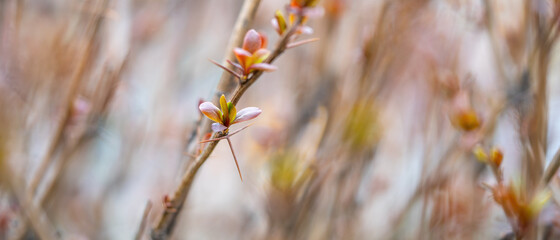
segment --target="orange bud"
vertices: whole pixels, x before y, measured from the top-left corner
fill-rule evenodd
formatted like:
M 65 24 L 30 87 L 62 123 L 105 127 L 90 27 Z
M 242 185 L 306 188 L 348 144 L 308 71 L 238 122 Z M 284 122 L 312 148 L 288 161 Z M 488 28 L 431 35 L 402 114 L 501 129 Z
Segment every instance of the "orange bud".
M 468 110 L 462 111 L 458 113 L 453 116 L 452 121 L 453 125 L 465 131 L 471 131 L 476 129 L 481 126 L 479 125 L 481 124 L 479 118 L 477 114 L 474 110 L 470 109 Z
M 490 160 L 499 168 L 503 160 L 503 154 L 501 150 L 495 147 L 491 150 L 491 156 Z

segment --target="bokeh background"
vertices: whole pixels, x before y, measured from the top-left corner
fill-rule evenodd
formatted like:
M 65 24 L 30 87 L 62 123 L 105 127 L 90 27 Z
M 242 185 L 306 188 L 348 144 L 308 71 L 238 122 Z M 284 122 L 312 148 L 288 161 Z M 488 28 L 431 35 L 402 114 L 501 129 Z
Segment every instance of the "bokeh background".
M 231 138 L 245 179 L 241 183 L 228 144 L 222 141 L 199 172 L 174 231 L 173 239 L 498 239 L 512 231 L 506 216 L 481 183 L 495 183 L 490 170 L 472 156 L 474 146 L 500 147 L 504 154 L 504 179 L 518 179 L 522 175 L 527 133 L 532 129 L 524 117 L 535 109 L 531 51 L 534 47 L 533 18 L 552 23 L 556 7 L 555 1 L 490 0 L 321 0 L 324 15 L 307 20 L 315 32 L 301 39 L 316 37 L 321 40 L 288 50 L 274 63 L 278 71 L 264 74 L 244 95 L 237 107 L 258 106 L 263 112 L 250 127 Z M 52 232 L 60 239 L 133 239 L 137 234 L 148 201 L 152 204 L 140 239 L 145 239 L 163 210 L 163 197 L 174 192 L 191 157 L 185 147 L 201 115 L 198 109 L 199 100 L 210 101 L 223 71 L 207 59 L 222 60 L 243 0 L 193 0 L 0 0 L 0 239 L 38 239 L 42 232 Z M 544 67 L 547 84 L 544 160 L 550 162 L 558 146 L 559 55 L 555 43 L 544 51 L 548 60 Z M 250 27 L 268 35 L 271 47 L 278 38 L 270 22 L 276 10 L 284 8 L 288 0 L 263 0 Z M 476 112 L 481 127 L 467 131 L 453 124 L 455 110 L 465 103 Z M 538 220 L 556 238 L 559 213 L 554 195 Z M 457 90 L 467 98 L 463 103 L 453 98 Z M 554 194 L 559 182 L 555 177 L 549 186 Z

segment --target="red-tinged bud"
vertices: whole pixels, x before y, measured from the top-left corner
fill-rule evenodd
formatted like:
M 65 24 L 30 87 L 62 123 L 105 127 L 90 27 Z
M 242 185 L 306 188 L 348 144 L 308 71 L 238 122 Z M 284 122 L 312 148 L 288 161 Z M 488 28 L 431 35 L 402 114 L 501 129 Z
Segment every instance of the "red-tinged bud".
M 246 33 L 244 41 L 242 48 L 236 48 L 233 50 L 236 57 L 239 63 L 238 67 L 242 72 L 242 78 L 248 77 L 252 72 L 257 71 L 274 71 L 276 68 L 268 63 L 265 63 L 265 60 L 269 57 L 270 51 L 266 49 L 267 41 L 267 37 L 263 34 L 261 34 L 252 29 Z
M 501 167 L 500 166 L 503 160 L 503 154 L 501 150 L 495 147 L 491 150 L 491 155 L 490 159 L 497 167 Z
M 260 34 L 256 31 L 253 28 L 246 33 L 243 44 L 242 48 L 246 50 L 251 53 L 253 53 L 262 48 L 266 47 L 267 40 L 265 36 Z

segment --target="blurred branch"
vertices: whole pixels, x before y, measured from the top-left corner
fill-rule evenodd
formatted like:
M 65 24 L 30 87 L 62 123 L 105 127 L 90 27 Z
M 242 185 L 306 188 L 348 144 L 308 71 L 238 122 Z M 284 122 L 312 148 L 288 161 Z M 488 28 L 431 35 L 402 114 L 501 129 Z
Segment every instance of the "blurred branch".
M 545 185 L 547 185 L 556 174 L 557 171 L 560 166 L 560 148 L 555 154 L 551 162 L 547 168 L 546 167 L 545 173 L 542 180 Z
M 87 117 L 87 129 L 83 133 L 78 136 L 76 141 L 69 143 L 52 168 L 54 173 L 52 178 L 44 180 L 44 186 L 42 193 L 36 197 L 39 204 L 42 205 L 52 196 L 52 192 L 54 192 L 61 174 L 62 169 L 66 166 L 73 154 L 82 146 L 94 137 L 95 137 L 95 132 L 98 128 L 98 124 L 108 116 L 109 112 L 109 108 L 117 88 L 118 83 L 121 78 L 121 75 L 128 61 L 128 56 L 115 68 L 107 66 L 105 68 L 103 76 L 100 78 L 99 83 L 92 98 L 92 108 Z
M 135 238 L 135 240 L 141 240 L 144 233 L 146 227 L 147 221 L 148 216 L 152 207 L 152 205 L 151 201 L 148 201 L 145 207 L 141 221 L 137 232 Z
M 55 229 L 51 223 L 48 220 L 45 214 L 41 209 L 41 208 L 33 203 L 33 196 L 25 192 L 22 179 L 18 179 L 13 169 L 7 161 L 7 140 L 8 124 L 0 119 L 1 126 L 5 128 L 0 131 L 0 186 L 6 184 L 8 188 L 21 206 L 21 210 L 24 214 L 25 218 L 30 223 L 32 228 L 39 238 L 44 240 L 55 239 L 59 239 Z M 22 224 L 25 229 L 26 221 L 23 221 Z
M 504 68 L 504 59 L 501 52 L 499 47 L 502 46 L 498 41 L 495 31 L 495 15 L 494 10 L 490 1 L 491 0 L 484 0 L 486 21 L 485 21 L 488 33 L 490 36 L 490 40 L 492 47 L 492 49 L 494 56 L 495 63 L 500 77 L 500 84 L 507 83 L 510 78 L 507 74 Z
M 9 171 L 5 171 L 6 177 L 8 180 L 12 191 L 17 200 L 22 207 L 21 208 L 24 213 L 25 217 L 30 224 L 35 233 L 38 235 L 40 239 L 48 240 L 51 239 L 60 239 L 53 225 L 49 222 L 47 217 L 45 213 L 41 210 L 41 207 L 33 202 L 33 196 L 28 194 L 23 193 L 19 193 L 17 189 L 24 189 L 23 186 L 18 185 L 16 182 L 24 182 L 22 181 L 17 181 L 14 175 Z M 22 223 L 25 225 L 25 222 Z
M 69 88 L 69 92 L 65 99 L 65 110 L 56 128 L 53 138 L 49 143 L 48 149 L 29 185 L 29 191 L 34 195 L 40 182 L 43 178 L 51 162 L 56 151 L 62 146 L 64 137 L 64 131 L 67 126 L 72 114 L 74 103 L 79 92 L 80 80 L 82 80 L 87 66 L 91 59 L 94 42 L 100 28 L 101 22 L 103 18 L 102 14 L 96 14 L 89 22 L 85 29 L 90 29 L 90 36 L 82 54 L 80 61 L 71 78 Z M 108 0 L 103 0 L 99 2 L 99 9 L 106 9 L 108 4 Z

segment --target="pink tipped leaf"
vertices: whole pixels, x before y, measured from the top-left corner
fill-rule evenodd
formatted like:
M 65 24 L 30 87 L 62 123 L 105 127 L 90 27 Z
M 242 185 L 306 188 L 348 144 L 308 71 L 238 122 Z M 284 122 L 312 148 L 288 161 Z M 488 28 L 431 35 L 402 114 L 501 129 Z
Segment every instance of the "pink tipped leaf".
M 255 107 L 247 107 L 238 111 L 235 119 L 233 123 L 232 124 L 238 123 L 250 120 L 255 118 L 261 114 L 262 112 L 259 108 Z
M 243 49 L 247 50 L 248 52 L 253 53 L 259 49 L 260 49 L 263 43 L 262 39 L 259 33 L 253 29 L 250 29 L 246 34 L 243 43 Z
M 251 65 L 250 69 L 259 70 L 269 72 L 277 70 L 277 67 L 273 65 L 265 63 L 257 63 L 259 64 L 255 64 Z
M 199 105 L 199 110 L 207 117 L 213 121 L 220 123 L 221 123 L 221 116 L 222 114 L 219 108 L 216 107 L 213 103 L 209 102 L 203 102 L 203 103 Z
M 313 34 L 314 31 L 313 28 L 303 25 L 305 26 L 302 26 L 298 27 L 297 32 L 300 34 L 309 34 L 307 35 Z

